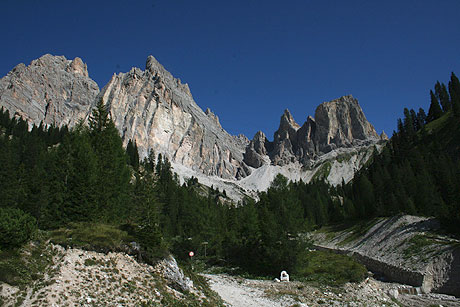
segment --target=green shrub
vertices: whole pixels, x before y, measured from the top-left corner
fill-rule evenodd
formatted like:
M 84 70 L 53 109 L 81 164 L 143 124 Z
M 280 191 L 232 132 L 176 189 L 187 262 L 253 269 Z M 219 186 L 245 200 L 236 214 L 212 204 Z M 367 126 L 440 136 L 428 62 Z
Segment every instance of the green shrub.
M 29 241 L 31 237 L 37 229 L 36 221 L 33 217 L 19 209 L 13 208 L 0 208 L 0 248 L 13 248 L 18 247 Z
M 367 274 L 367 269 L 351 257 L 346 255 L 342 255 L 329 252 L 317 251 L 308 251 L 300 258 L 295 274 L 298 278 L 306 280 L 334 286 L 339 286 L 347 282 L 358 282 L 364 279 Z
M 123 245 L 128 244 L 132 239 L 127 233 L 111 225 L 91 223 L 73 223 L 67 228 L 63 228 L 52 231 L 50 236 L 53 243 L 65 246 L 70 246 L 87 250 L 92 250 L 104 252 L 113 251 L 118 251 L 123 250 Z

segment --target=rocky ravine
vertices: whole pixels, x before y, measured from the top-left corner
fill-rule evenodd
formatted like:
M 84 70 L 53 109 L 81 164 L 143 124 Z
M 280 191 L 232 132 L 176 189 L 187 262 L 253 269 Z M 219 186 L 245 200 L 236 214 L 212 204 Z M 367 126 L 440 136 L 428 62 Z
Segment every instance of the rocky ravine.
M 316 247 L 343 253 L 350 253 L 370 270 L 385 277 L 385 279 L 418 287 L 425 293 L 434 292 L 454 295 L 460 298 L 460 242 L 455 239 L 439 234 L 439 223 L 437 219 L 404 215 L 388 218 L 381 218 L 360 226 L 356 225 L 347 229 L 334 229 L 334 227 L 327 227 L 310 234 Z
M 221 127 L 218 117 L 208 109 L 204 112 L 195 102 L 188 86 L 172 76 L 152 55 L 147 58 L 145 70 L 133 68 L 127 73 L 115 74 L 100 93 L 96 83 L 89 78 L 86 65 L 78 57 L 71 61 L 62 56 L 54 56 L 47 54 L 27 66 L 19 64 L 6 76 L 0 80 L 0 105 L 9 110 L 12 115 L 23 117 L 31 124 L 39 124 L 42 120 L 45 124 L 72 125 L 88 116 L 96 102 L 101 99 L 106 103 L 125 144 L 131 139 L 136 141 L 142 157 L 146 156 L 150 149 L 168 156 L 178 174 L 183 178 L 195 176 L 204 184 L 225 189 L 230 196 L 237 199 L 243 196 L 268 187 L 266 180 L 258 180 L 262 174 L 271 180 L 279 171 L 294 181 L 300 179 L 308 181 L 319 176 L 334 184 L 350 180 L 355 172 L 367 161 L 375 147 L 385 136 L 379 137 L 373 127 L 366 119 L 357 100 L 350 95 L 322 104 L 316 109 L 315 118 L 309 116 L 302 126 L 297 124 L 287 109 L 281 117 L 280 124 L 271 143 L 262 132 L 258 132 L 250 142 L 245 136 L 232 136 Z M 345 157 L 337 163 L 338 156 Z

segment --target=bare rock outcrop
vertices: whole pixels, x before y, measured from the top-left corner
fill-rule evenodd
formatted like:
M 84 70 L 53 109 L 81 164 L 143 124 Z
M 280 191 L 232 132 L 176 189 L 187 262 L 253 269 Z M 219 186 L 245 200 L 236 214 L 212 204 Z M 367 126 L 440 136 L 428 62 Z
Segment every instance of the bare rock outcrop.
M 275 132 L 273 144 L 264 138 L 262 143 L 259 131 L 247 148 L 244 158 L 245 163 L 256 168 L 262 165 L 261 155 L 269 155 L 271 164 L 281 166 L 296 162 L 309 166 L 319 157 L 338 148 L 366 145 L 371 145 L 381 140 L 385 140 L 385 136 L 379 137 L 374 128 L 367 120 L 357 100 L 350 95 L 320 104 L 317 108 L 313 119 L 310 115 L 301 127 L 297 124 L 287 109 L 281 117 L 279 129 Z M 256 144 L 261 148 L 255 149 Z
M 68 60 L 63 56 L 54 56 L 47 54 L 33 61 L 27 66 L 21 63 L 0 80 L 0 104 L 9 111 L 11 115 L 22 117 L 30 123 L 38 125 L 42 120 L 45 124 L 54 124 L 60 126 L 65 124 L 72 126 L 87 115 L 90 110 L 99 91 L 98 85 L 89 77 L 86 64 L 78 57 L 73 60 Z
M 215 175 L 226 179 L 243 177 L 247 175 L 248 169 L 243 161 L 244 140 L 238 139 L 228 134 L 221 126 L 217 117 L 209 110 L 205 113 L 194 101 L 188 86 L 172 76 L 153 56 L 148 56 L 144 72 L 138 68 L 133 68 L 127 73 L 122 73 L 113 76 L 109 83 L 104 87 L 99 96 L 109 106 L 111 115 L 126 145 L 129 139 L 135 140 L 142 156 L 146 155 L 151 148 L 169 157 L 172 161 L 207 175 Z
M 262 131 L 258 131 L 246 148 L 244 156 L 244 160 L 246 164 L 252 167 L 257 168 L 263 165 L 265 160 L 264 158 L 267 154 L 268 141 L 265 135 Z
M 318 145 L 319 152 L 327 152 L 338 147 L 348 147 L 360 141 L 371 140 L 377 141 L 379 137 L 373 126 L 367 120 L 357 100 L 350 95 L 320 104 L 315 113 L 315 117 L 317 128 L 315 137 L 315 141 Z

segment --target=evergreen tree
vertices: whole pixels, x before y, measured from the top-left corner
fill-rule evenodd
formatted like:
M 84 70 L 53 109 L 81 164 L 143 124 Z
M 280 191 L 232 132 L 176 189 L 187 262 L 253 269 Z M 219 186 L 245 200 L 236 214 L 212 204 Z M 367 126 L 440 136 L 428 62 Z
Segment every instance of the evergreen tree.
M 419 108 L 419 112 L 417 114 L 417 125 L 418 129 L 420 129 L 425 125 L 427 117 L 423 108 Z
M 137 144 L 136 142 L 133 143 L 131 139 L 128 142 L 126 150 L 127 156 L 128 154 L 129 163 L 133 168 L 134 170 L 138 170 L 139 166 L 139 155 L 138 151 Z
M 451 78 L 451 79 L 448 85 L 450 95 L 451 99 L 452 108 L 454 113 L 457 117 L 460 116 L 460 82 L 456 75 L 452 71 Z
M 107 220 L 119 220 L 125 217 L 127 208 L 126 204 L 129 193 L 130 170 L 127 166 L 127 157 L 125 151 L 122 146 L 122 141 L 118 131 L 110 118 L 107 110 L 101 99 L 97 104 L 91 115 L 89 120 L 90 126 L 90 136 L 93 149 L 97 157 L 98 173 L 97 188 L 95 188 L 97 201 L 102 214 Z
M 406 136 L 406 137 L 411 138 L 413 137 L 415 133 L 414 124 L 411 113 L 407 108 L 404 108 L 404 129 Z
M 434 94 L 433 91 L 430 90 L 431 103 L 430 106 L 427 118 L 427 121 L 430 122 L 438 118 L 442 115 L 442 111 L 438 100 Z
M 435 86 L 435 94 L 439 101 L 442 107 L 442 109 L 445 113 L 451 109 L 451 103 L 448 91 L 447 90 L 446 86 L 443 82 L 441 85 L 438 80 Z

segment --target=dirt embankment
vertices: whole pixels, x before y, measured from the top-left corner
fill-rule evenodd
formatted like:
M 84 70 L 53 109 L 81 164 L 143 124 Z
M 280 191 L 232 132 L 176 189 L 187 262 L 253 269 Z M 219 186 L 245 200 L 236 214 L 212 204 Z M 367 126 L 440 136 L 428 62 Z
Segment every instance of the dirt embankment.
M 14 286 L 0 282 L 0 306 L 124 306 L 191 305 L 198 306 L 205 302 L 214 306 L 221 306 L 219 296 L 208 297 L 209 292 L 189 279 L 178 266 L 174 258 L 169 257 L 159 262 L 154 266 L 139 262 L 132 256 L 122 253 L 112 253 L 107 254 L 71 248 L 66 249 L 59 245 L 49 244 L 41 256 L 45 256 L 44 253 L 49 253 L 53 258 L 52 263 L 44 272 L 44 277 L 28 285 Z
M 375 219 L 366 223 L 352 225 L 348 227 L 338 226 L 324 228 L 310 234 L 316 247 L 353 255 L 370 270 L 382 276 L 387 280 L 419 287 L 424 293 L 434 292 L 454 295 L 460 298 L 460 241 L 439 234 L 439 224 L 436 219 L 404 215 L 390 218 Z

